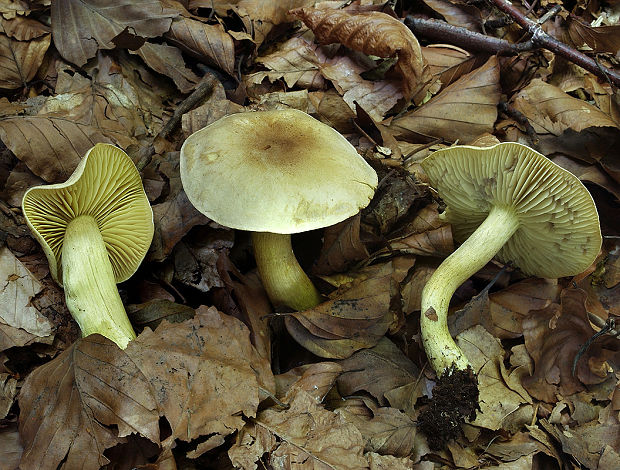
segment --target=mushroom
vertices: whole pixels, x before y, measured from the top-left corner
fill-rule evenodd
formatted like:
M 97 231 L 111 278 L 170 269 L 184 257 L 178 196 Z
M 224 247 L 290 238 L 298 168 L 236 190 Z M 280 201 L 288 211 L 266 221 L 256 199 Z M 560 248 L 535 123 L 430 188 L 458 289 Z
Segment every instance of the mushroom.
M 494 257 L 503 262 L 513 262 L 524 274 L 541 277 L 554 278 L 579 274 L 591 265 L 600 251 L 602 240 L 597 211 L 592 197 L 584 186 L 575 176 L 558 166 L 536 151 L 517 143 L 502 143 L 489 147 L 455 146 L 434 152 L 422 162 L 422 167 L 447 207 L 443 216 L 451 224 L 455 239 L 462 242 L 459 248 L 443 261 L 424 287 L 421 302 L 421 336 L 428 359 L 438 376 L 468 369 L 469 362 L 451 337 L 447 325 L 448 308 L 452 295 L 461 284 L 483 267 Z
M 67 306 L 85 336 L 98 333 L 110 339 L 123 349 L 135 336 L 115 284 L 127 280 L 138 268 L 150 245 L 154 230 L 152 210 L 143 188 L 140 176 L 132 161 L 121 149 L 109 144 L 96 144 L 86 154 L 68 180 L 63 183 L 30 188 L 24 195 L 22 206 L 27 225 L 40 243 L 47 258 L 53 279 L 64 288 Z
M 330 127 L 297 109 L 245 112 L 227 116 L 192 134 L 182 146 L 180 158 L 181 179 L 188 199 L 201 212 L 221 225 L 251 232 L 257 266 L 266 291 L 274 305 L 303 310 L 314 307 L 321 302 L 321 296 L 297 262 L 291 246 L 291 234 L 330 226 L 355 214 L 370 202 L 377 184 L 377 175 L 346 139 Z

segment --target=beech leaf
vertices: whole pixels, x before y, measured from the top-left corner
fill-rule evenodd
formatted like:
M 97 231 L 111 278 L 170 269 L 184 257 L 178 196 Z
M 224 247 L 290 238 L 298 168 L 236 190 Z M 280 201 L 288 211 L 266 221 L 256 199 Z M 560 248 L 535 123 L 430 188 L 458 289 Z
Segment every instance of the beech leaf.
M 299 8 L 290 12 L 294 15 L 298 16 L 314 33 L 319 43 L 324 44 L 340 43 L 352 49 L 371 55 L 383 58 L 398 56 L 394 69 L 401 76 L 404 95 L 407 100 L 417 96 L 427 84 L 430 78 L 418 41 L 410 30 L 399 20 L 381 12 L 350 12 L 343 10 L 322 10 L 310 8 Z M 420 102 L 425 96 L 419 96 Z

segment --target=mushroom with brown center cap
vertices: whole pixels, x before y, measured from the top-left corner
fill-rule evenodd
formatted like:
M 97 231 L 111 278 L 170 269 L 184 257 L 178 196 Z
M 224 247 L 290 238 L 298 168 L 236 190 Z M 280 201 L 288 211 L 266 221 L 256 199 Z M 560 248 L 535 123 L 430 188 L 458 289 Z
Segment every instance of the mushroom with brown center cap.
M 450 335 L 447 326 L 448 306 L 454 291 L 466 280 L 483 267 L 494 257 L 503 262 L 512 262 L 525 274 L 539 277 L 554 278 L 579 274 L 590 266 L 600 251 L 602 240 L 597 210 L 589 192 L 575 176 L 555 164 L 539 153 L 521 144 L 508 142 L 485 148 L 457 146 L 436 151 L 422 162 L 423 169 L 447 206 L 444 217 L 452 226 L 455 239 L 462 242 L 461 246 L 443 261 L 423 289 L 421 305 L 421 325 L 423 345 L 432 366 L 439 376 L 452 369 L 465 370 L 469 363 Z
M 27 224 L 41 245 L 48 260 L 53 279 L 64 288 L 68 308 L 85 336 L 96 333 L 106 336 L 123 349 L 135 336 L 115 284 L 125 281 L 137 270 L 151 243 L 154 229 L 152 211 L 142 185 L 140 176 L 132 161 L 121 149 L 109 144 L 96 144 L 86 154 L 68 180 L 63 183 L 30 188 L 24 195 L 22 206 Z
M 240 113 L 227 116 L 192 134 L 182 146 L 180 160 L 182 183 L 190 202 L 202 213 L 223 226 L 252 232 L 255 256 L 260 276 L 272 303 L 301 311 L 321 303 L 321 296 L 297 262 L 291 246 L 291 234 L 330 226 L 355 214 L 370 202 L 377 184 L 377 175 L 346 139 L 336 131 L 301 111 L 291 109 Z

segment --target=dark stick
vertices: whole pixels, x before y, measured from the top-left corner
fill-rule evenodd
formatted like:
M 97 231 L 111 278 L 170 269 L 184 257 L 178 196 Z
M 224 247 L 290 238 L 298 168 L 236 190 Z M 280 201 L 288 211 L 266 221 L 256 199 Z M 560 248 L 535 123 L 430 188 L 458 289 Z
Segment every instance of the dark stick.
M 500 10 L 508 15 L 525 30 L 531 34 L 531 41 L 536 45 L 563 57 L 571 62 L 608 81 L 616 87 L 620 87 L 620 74 L 617 72 L 604 66 L 588 56 L 561 42 L 549 35 L 542 29 L 538 23 L 528 18 L 517 8 L 507 0 L 491 0 L 492 3 Z
M 465 28 L 451 25 L 443 21 L 423 19 L 410 16 L 407 16 L 404 22 L 415 35 L 422 36 L 433 40 L 457 45 L 465 49 L 488 52 L 492 54 L 515 54 L 535 48 L 533 44 L 527 42 L 518 44 L 471 31 Z

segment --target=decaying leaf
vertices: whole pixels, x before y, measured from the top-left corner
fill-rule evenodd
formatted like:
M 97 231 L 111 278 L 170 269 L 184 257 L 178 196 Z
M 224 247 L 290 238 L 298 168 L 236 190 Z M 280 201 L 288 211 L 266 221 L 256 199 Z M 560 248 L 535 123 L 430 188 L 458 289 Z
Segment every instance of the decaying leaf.
M 287 401 L 287 397 L 292 397 L 301 389 L 313 397 L 317 403 L 321 403 L 325 397 L 330 391 L 334 385 L 338 377 L 343 371 L 342 366 L 333 362 L 320 362 L 292 369 L 285 373 L 276 376 L 277 396 Z
M 426 256 L 446 257 L 454 251 L 454 245 L 451 228 L 447 224 L 438 228 L 420 233 L 415 233 L 389 242 L 390 249 L 405 254 L 412 254 Z
M 31 21 L 35 23 L 34 21 L 17 18 L 9 22 L 3 20 L 0 29 L 0 88 L 7 89 L 14 89 L 26 86 L 34 77 L 42 63 L 45 54 L 50 45 L 51 39 L 49 33 L 41 35 L 40 37 L 29 37 L 25 34 L 16 34 L 14 30 L 19 27 L 16 23 Z M 20 41 L 17 36 L 24 38 Z
M 587 296 L 585 292 L 579 289 L 566 289 L 562 292 L 560 304 L 554 303 L 542 310 L 532 312 L 528 318 L 523 320 L 523 332 L 527 349 L 536 364 L 533 376 L 524 377 L 523 384 L 529 393 L 536 398 L 550 403 L 554 402 L 558 393 L 566 396 L 585 389 L 584 384 L 596 384 L 604 381 L 610 372 L 606 360 L 614 354 L 613 345 L 600 342 L 590 345 L 578 362 L 575 375 L 572 374 L 572 365 L 581 346 L 595 333 L 588 320 L 585 304 Z
M 15 257 L 7 247 L 1 247 L 0 252 L 0 352 L 13 347 L 36 343 L 52 344 L 53 336 L 53 325 L 31 304 L 31 300 L 42 290 L 42 286 L 32 273 Z
M 393 120 L 390 126 L 395 136 L 406 140 L 408 136 L 414 137 L 420 134 L 433 137 L 440 137 L 450 141 L 458 141 L 462 144 L 466 144 L 485 132 L 492 132 L 497 115 L 497 106 L 500 98 L 499 65 L 496 57 L 492 57 L 481 67 L 461 77 L 424 105 Z
M 18 468 L 23 449 L 21 445 L 20 446 L 19 434 L 17 430 L 17 426 L 13 425 L 0 430 L 0 470 L 14 470 Z
M 234 66 L 235 62 L 233 38 L 228 34 L 220 24 L 207 24 L 198 20 L 182 16 L 175 19 L 172 23 L 170 30 L 165 36 L 168 41 L 173 43 L 186 52 L 198 58 L 216 66 L 230 75 L 234 75 Z
M 159 0 L 139 0 L 112 6 L 95 0 L 57 0 L 52 3 L 51 13 L 54 43 L 61 55 L 69 61 L 79 66 L 84 65 L 88 59 L 94 57 L 98 49 L 111 49 L 115 47 L 113 40 L 125 30 L 133 35 L 146 38 L 159 36 L 169 30 L 173 18 L 179 14 L 172 10 L 165 9 Z
M 246 469 L 257 469 L 256 463 L 266 452 L 270 467 L 278 470 L 291 469 L 325 469 L 332 468 L 346 470 L 360 470 L 368 468 L 368 463 L 363 455 L 364 439 L 355 426 L 336 413 L 324 409 L 316 403 L 313 397 L 302 390 L 298 390 L 289 403 L 289 408 L 285 410 L 268 409 L 259 413 L 255 419 L 241 431 L 229 453 L 233 465 Z
M 78 462 L 86 468 L 96 468 L 108 462 L 102 451 L 124 441 L 129 434 L 136 433 L 160 445 L 159 415 L 165 417 L 172 432 L 161 445 L 171 447 L 176 439 L 190 441 L 204 435 L 212 436 L 193 452 L 194 457 L 222 443 L 225 436 L 242 427 L 244 423 L 242 416 L 254 417 L 259 401 L 259 387 L 274 391 L 274 381 L 267 362 L 260 357 L 250 343 L 248 330 L 236 319 L 226 316 L 211 308 L 199 308 L 194 319 L 183 323 L 171 324 L 164 322 L 154 331 L 147 329 L 123 351 L 104 337 L 92 335 L 79 341 L 55 359 L 30 374 L 19 396 L 21 412 L 20 433 L 24 447 L 23 468 L 55 469 L 62 460 L 70 468 Z
M 354 262 L 359 261 L 367 258 L 369 254 L 360 238 L 360 223 L 361 217 L 358 215 L 325 229 L 322 251 L 312 271 L 318 274 L 329 274 L 346 270 Z
M 433 78 L 433 83 L 437 80 L 441 83 L 437 84 L 442 88 L 447 86 L 465 74 L 471 72 L 475 67 L 477 61 L 475 56 L 458 47 L 444 44 L 432 45 L 422 48 L 422 53 L 428 64 L 430 74 Z
M 322 44 L 340 43 L 352 49 L 360 51 L 368 55 L 372 55 L 383 58 L 398 56 L 394 69 L 401 77 L 404 97 L 408 100 L 417 96 L 416 102 L 420 102 L 425 97 L 420 95 L 430 78 L 418 41 L 408 28 L 400 21 L 384 13 L 378 12 L 349 12 L 342 10 L 323 10 L 307 8 L 300 8 L 290 12 L 302 19 L 306 25 L 312 29 L 318 41 Z
M 200 79 L 192 70 L 187 68 L 179 49 L 171 46 L 147 42 L 134 53 L 141 57 L 150 68 L 172 79 L 179 90 L 183 93 L 190 93 L 195 87 Z
M 335 358 L 346 358 L 359 349 L 374 346 L 383 336 L 395 319 L 390 307 L 390 293 L 393 280 L 389 274 L 376 278 L 369 278 L 356 283 L 350 288 L 336 295 L 332 299 L 306 311 L 294 313 L 286 317 L 285 322 L 288 331 L 301 345 L 320 357 Z

